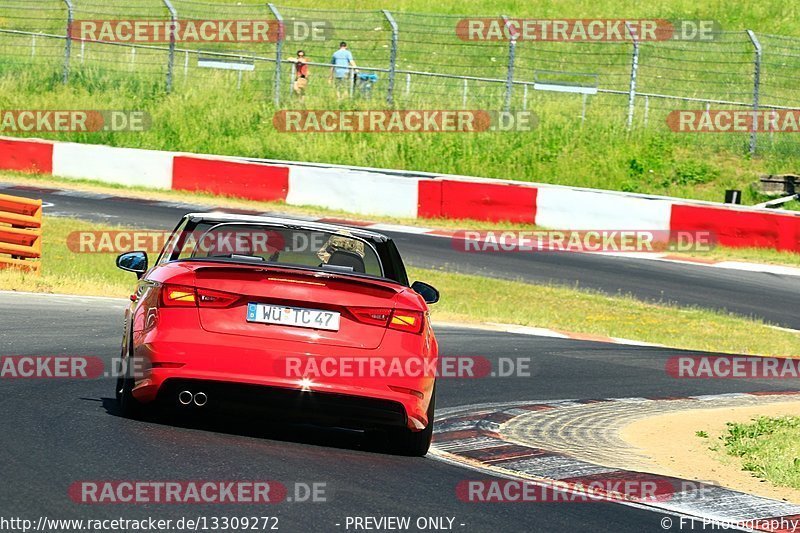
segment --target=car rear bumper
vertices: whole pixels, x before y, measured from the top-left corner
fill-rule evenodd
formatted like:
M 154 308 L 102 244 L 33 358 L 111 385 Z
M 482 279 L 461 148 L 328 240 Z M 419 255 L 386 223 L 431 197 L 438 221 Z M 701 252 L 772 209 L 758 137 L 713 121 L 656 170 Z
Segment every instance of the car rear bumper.
M 228 382 L 177 378 L 169 378 L 163 382 L 158 392 L 157 401 L 167 405 L 175 405 L 178 394 L 184 390 L 195 394 L 203 392 L 208 400 L 202 409 L 244 415 L 262 415 L 272 419 L 287 419 L 300 422 L 314 422 L 336 427 L 407 427 L 408 422 L 405 408 L 401 402 L 343 394 Z
M 154 331 L 134 338 L 135 356 L 141 370 L 136 377 L 133 396 L 142 403 L 161 401 L 177 403 L 177 395 L 181 390 L 200 391 L 181 387 L 196 384 L 205 386 L 208 399 L 207 407 L 231 408 L 244 413 L 251 407 L 262 411 L 266 407 L 270 414 L 297 419 L 313 418 L 329 424 L 351 427 L 403 426 L 413 430 L 421 430 L 428 425 L 427 409 L 431 398 L 435 376 L 377 378 L 369 377 L 347 378 L 340 377 L 300 379 L 296 376 L 289 377 L 276 370 L 276 361 L 287 354 L 289 347 L 270 343 L 269 347 L 254 346 L 252 340 L 229 335 L 203 333 L 192 342 L 174 339 L 175 330 L 169 334 L 172 338 L 165 342 Z M 326 348 L 325 357 L 344 357 L 353 354 L 353 350 L 335 350 Z M 364 350 L 361 356 L 382 357 L 379 352 Z M 297 355 L 307 358 L 316 356 L 303 353 Z M 406 352 L 403 357 L 420 357 Z

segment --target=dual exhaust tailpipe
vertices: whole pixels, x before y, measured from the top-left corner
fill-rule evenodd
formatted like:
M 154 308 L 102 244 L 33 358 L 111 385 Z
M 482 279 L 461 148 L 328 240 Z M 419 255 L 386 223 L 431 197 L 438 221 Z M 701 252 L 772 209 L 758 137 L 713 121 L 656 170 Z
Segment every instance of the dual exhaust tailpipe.
M 185 390 L 178 393 L 178 401 L 180 405 L 185 406 L 189 406 L 193 404 L 197 407 L 202 407 L 206 405 L 208 401 L 207 395 L 203 392 L 192 393 L 191 391 Z

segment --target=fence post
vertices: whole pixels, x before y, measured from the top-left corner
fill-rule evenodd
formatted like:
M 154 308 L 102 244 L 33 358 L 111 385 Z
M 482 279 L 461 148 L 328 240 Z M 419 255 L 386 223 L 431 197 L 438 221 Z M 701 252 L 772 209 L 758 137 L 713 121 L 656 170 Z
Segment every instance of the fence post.
M 65 51 L 62 75 L 62 83 L 67 85 L 68 81 L 70 68 L 70 62 L 72 43 L 72 26 L 74 15 L 74 9 L 71 0 L 63 0 L 67 7 L 67 19 L 66 34 Z
M 285 35 L 284 20 L 282 16 L 273 3 L 267 3 L 268 7 L 278 23 L 278 32 L 276 44 L 276 61 L 274 87 L 274 103 L 277 108 L 280 104 L 281 76 L 282 60 L 282 55 Z
M 162 0 L 170 14 L 171 21 L 170 30 L 170 39 L 168 57 L 166 89 L 167 94 L 171 93 L 173 84 L 174 62 L 176 43 L 176 38 L 177 22 L 178 16 L 176 11 L 170 0 Z
M 633 44 L 633 50 L 631 72 L 629 91 L 629 96 L 627 120 L 627 127 L 629 130 L 632 126 L 636 92 L 636 86 L 639 57 L 639 42 L 634 30 L 626 21 L 626 27 L 631 36 Z
M 392 38 L 390 54 L 390 59 L 389 74 L 387 94 L 387 104 L 391 106 L 393 103 L 393 94 L 395 82 L 396 66 L 398 47 L 398 26 L 395 20 L 389 11 L 384 9 L 382 12 L 390 25 L 392 32 Z
M 523 86 L 523 103 L 522 108 L 523 106 L 523 111 L 527 110 L 528 90 L 528 85 L 529 85 L 526 81 Z
M 507 16 L 501 15 L 505 26 L 509 33 L 509 51 L 507 71 L 505 96 L 503 109 L 507 112 L 510 110 L 513 88 L 514 69 L 518 32 L 509 26 L 509 20 Z
M 754 75 L 753 106 L 753 112 L 751 132 L 749 146 L 750 155 L 755 155 L 757 138 L 757 113 L 759 109 L 761 64 L 762 56 L 762 48 L 756 34 L 751 30 L 746 30 L 755 50 Z

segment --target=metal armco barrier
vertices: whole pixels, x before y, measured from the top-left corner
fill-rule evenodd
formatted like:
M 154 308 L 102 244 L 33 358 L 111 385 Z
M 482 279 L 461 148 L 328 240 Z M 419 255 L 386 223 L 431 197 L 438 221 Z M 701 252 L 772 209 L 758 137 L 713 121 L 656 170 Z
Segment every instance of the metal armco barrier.
M 40 272 L 42 243 L 42 201 L 0 194 L 0 268 L 7 268 L 12 267 L 35 272 Z

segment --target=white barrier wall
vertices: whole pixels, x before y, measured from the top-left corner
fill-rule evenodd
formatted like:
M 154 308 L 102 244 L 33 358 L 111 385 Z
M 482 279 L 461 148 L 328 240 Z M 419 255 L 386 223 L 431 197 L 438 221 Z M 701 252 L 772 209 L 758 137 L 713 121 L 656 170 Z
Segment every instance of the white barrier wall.
M 536 224 L 548 228 L 559 229 L 636 230 L 670 230 L 671 201 L 618 194 L 608 191 L 597 192 L 566 188 L 550 187 L 539 185 L 537 195 Z
M 53 149 L 53 175 L 61 177 L 79 179 L 89 179 L 129 186 L 135 186 L 159 189 L 171 189 L 172 185 L 173 161 L 174 153 L 168 152 L 71 143 L 55 143 Z
M 289 182 L 289 190 L 286 201 L 290 205 L 312 205 L 367 215 L 375 214 L 413 218 L 417 218 L 418 202 L 418 179 L 413 178 L 389 176 L 346 169 L 311 167 L 290 165 Z

